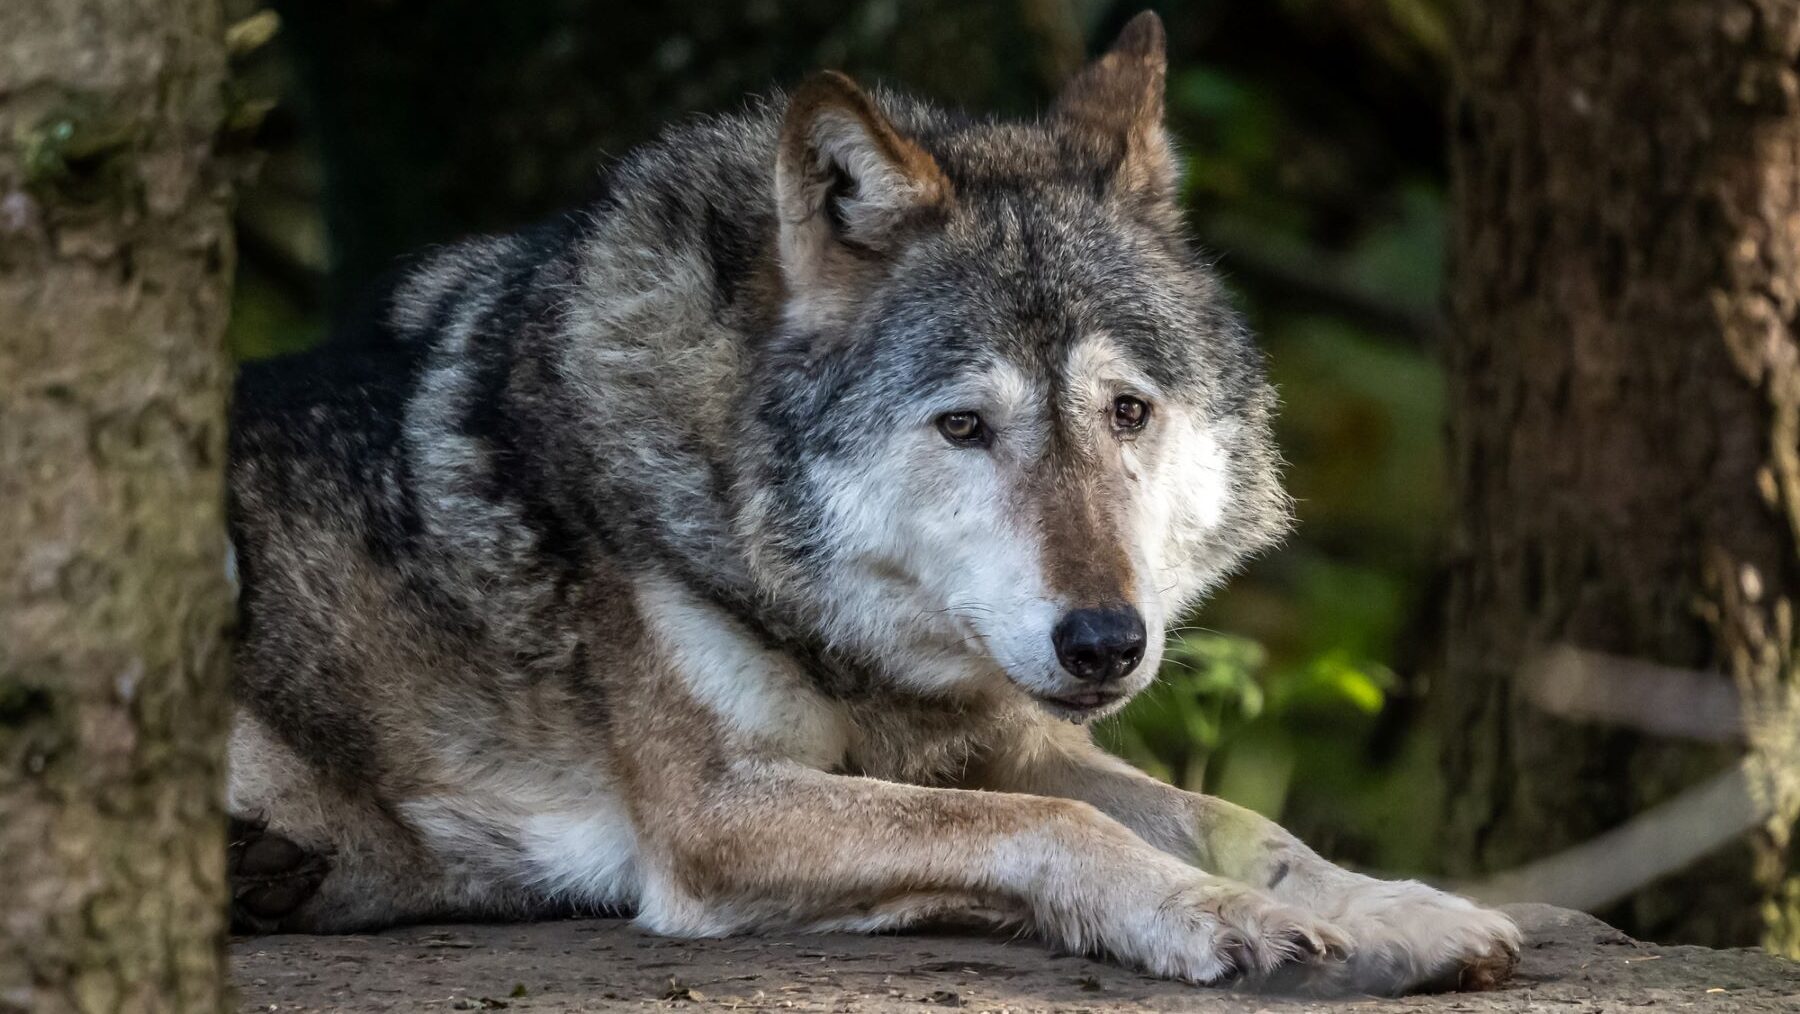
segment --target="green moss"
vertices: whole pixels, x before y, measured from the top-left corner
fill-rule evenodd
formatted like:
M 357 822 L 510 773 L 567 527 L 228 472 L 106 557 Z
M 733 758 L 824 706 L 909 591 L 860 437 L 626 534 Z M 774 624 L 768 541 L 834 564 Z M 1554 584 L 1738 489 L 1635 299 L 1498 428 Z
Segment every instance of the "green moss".
M 93 97 L 72 93 L 54 110 L 16 138 L 27 187 L 41 196 L 84 203 L 98 200 L 115 191 L 120 178 L 121 155 L 131 149 L 138 132 L 131 118 L 107 107 Z
M 77 132 L 74 120 L 59 118 L 51 120 L 28 132 L 20 140 L 25 179 L 28 185 L 38 186 L 66 175 L 67 169 L 64 151 Z

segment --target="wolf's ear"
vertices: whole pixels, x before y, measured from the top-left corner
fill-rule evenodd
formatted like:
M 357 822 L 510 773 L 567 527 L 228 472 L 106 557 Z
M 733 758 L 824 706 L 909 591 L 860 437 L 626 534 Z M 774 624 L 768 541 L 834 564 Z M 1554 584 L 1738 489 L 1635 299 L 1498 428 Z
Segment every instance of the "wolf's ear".
M 912 225 L 947 203 L 952 193 L 949 182 L 931 155 L 896 130 L 867 94 L 842 73 L 826 72 L 807 80 L 790 97 L 782 128 L 777 157 L 775 188 L 779 223 L 781 268 L 791 291 L 797 294 L 844 279 L 857 265 L 891 251 Z
M 1129 191 L 1161 197 L 1173 197 L 1179 173 L 1163 121 L 1167 58 L 1165 35 L 1161 19 L 1148 9 L 1130 20 L 1110 49 L 1078 73 L 1063 90 L 1054 104 L 1055 115 L 1123 146 L 1117 173 L 1120 184 Z

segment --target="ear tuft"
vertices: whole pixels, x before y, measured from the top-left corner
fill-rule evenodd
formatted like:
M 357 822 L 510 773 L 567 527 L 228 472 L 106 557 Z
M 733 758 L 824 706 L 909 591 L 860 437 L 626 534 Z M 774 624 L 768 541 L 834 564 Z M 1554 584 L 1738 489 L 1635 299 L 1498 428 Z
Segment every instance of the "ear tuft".
M 1147 9 L 1128 22 L 1111 48 L 1077 74 L 1055 100 L 1054 114 L 1077 126 L 1122 143 L 1123 151 L 1118 170 L 1119 183 L 1129 191 L 1172 197 L 1176 180 L 1174 157 L 1163 123 L 1167 65 L 1165 32 L 1160 17 Z
M 1112 48 L 1113 53 L 1128 54 L 1155 61 L 1159 66 L 1166 64 L 1166 33 L 1160 17 L 1153 10 L 1145 10 L 1132 18 L 1121 31 Z
M 842 73 L 826 72 L 807 80 L 790 98 L 783 124 L 777 162 L 777 197 L 787 253 L 786 235 L 817 244 L 839 243 L 859 252 L 881 252 L 891 245 L 911 216 L 949 200 L 951 185 L 931 156 L 897 131 L 867 94 Z

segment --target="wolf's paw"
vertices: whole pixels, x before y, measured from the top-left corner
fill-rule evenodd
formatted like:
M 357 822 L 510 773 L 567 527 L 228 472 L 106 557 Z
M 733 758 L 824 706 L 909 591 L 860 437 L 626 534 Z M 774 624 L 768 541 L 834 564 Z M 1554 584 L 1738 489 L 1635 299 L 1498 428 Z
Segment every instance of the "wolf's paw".
M 1124 961 L 1159 976 L 1202 984 L 1215 984 L 1234 979 L 1258 981 L 1282 970 L 1317 962 L 1342 960 L 1353 948 L 1352 940 L 1342 929 L 1302 909 L 1286 905 L 1256 891 L 1199 874 L 1162 895 L 1137 917 L 1124 920 L 1119 938 L 1101 942 L 1104 949 Z
M 1354 947 L 1351 935 L 1341 928 L 1306 911 L 1245 890 L 1219 907 L 1225 925 L 1220 937 L 1221 945 L 1239 976 L 1252 980 L 1262 979 L 1283 970 L 1322 961 L 1336 962 L 1345 960 Z
M 270 932 L 316 892 L 330 868 L 325 856 L 306 849 L 280 834 L 269 831 L 263 819 L 232 817 L 229 822 L 228 873 L 231 890 L 231 928 L 237 932 Z
M 1349 929 L 1356 942 L 1345 969 L 1349 987 L 1364 992 L 1390 995 L 1413 991 L 1494 990 L 1509 978 L 1518 964 L 1522 934 L 1507 916 L 1417 882 L 1369 881 L 1355 889 L 1327 914 Z

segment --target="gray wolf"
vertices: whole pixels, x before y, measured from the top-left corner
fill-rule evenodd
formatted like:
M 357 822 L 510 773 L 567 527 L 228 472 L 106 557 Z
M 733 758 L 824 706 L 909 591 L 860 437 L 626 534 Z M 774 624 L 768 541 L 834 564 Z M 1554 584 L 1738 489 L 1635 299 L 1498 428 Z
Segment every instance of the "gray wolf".
M 236 915 L 249 928 L 346 932 L 408 921 L 628 911 L 645 930 L 671 935 L 898 927 L 933 918 L 982 919 L 1028 927 L 1052 944 L 1198 983 L 1279 978 L 1380 992 L 1496 981 L 1512 967 L 1519 936 L 1507 918 L 1417 883 L 1385 883 L 1338 868 L 1259 815 L 1153 781 L 1094 747 L 1087 728 L 1153 680 L 1168 624 L 1288 525 L 1260 356 L 1181 226 L 1177 164 L 1162 123 L 1165 60 L 1161 23 L 1143 14 L 1034 121 L 969 118 L 827 73 L 744 114 L 690 123 L 621 161 L 595 204 L 522 234 L 460 243 L 428 254 L 401 279 L 368 329 L 299 358 L 246 368 L 237 391 L 230 469 L 234 549 L 243 610 L 229 788 Z

